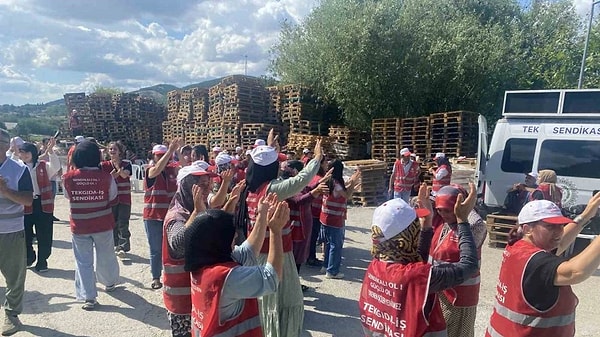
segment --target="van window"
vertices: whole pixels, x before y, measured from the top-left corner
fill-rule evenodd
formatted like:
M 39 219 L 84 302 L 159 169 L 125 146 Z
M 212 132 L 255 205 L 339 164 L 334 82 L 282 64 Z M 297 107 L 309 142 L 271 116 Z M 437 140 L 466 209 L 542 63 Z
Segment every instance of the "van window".
M 600 91 L 591 91 L 571 92 L 567 91 L 569 92 L 565 92 L 563 108 L 563 113 L 600 113 Z
M 558 111 L 560 96 L 560 92 L 557 91 L 553 92 L 517 92 L 507 93 L 505 100 L 504 113 L 549 113 L 556 114 Z
M 512 138 L 507 140 L 502 157 L 501 168 L 503 172 L 524 173 L 530 172 L 533 165 L 533 158 L 535 153 L 536 139 L 530 139 Z
M 547 140 L 542 143 L 539 161 L 538 169 L 552 169 L 560 176 L 592 178 L 600 178 L 600 171 L 598 168 L 600 165 L 600 141 L 572 140 Z

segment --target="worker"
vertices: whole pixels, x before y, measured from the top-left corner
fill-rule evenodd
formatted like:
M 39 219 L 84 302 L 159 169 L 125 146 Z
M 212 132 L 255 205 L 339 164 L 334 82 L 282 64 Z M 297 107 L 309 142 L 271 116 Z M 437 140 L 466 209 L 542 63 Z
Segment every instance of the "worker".
M 542 170 L 538 172 L 538 180 L 537 178 L 538 185 L 536 189 L 532 192 L 530 196 L 530 200 L 548 200 L 554 203 L 559 207 L 563 206 L 562 205 L 562 189 L 556 185 L 557 181 L 557 176 L 555 171 L 551 170 Z
M 452 170 L 451 164 L 444 153 L 439 152 L 435 154 L 434 159 L 437 165 L 437 169 L 430 168 L 429 173 L 433 175 L 432 180 L 432 190 L 435 194 L 441 187 L 451 184 Z
M 573 220 L 563 216 L 559 207 L 548 200 L 534 200 L 525 205 L 518 216 L 518 224 L 510 233 L 508 244 L 504 252 L 496 289 L 495 304 L 485 336 L 506 336 L 517 337 L 540 336 L 555 336 L 570 337 L 575 336 L 575 312 L 578 300 L 571 287 L 582 282 L 595 273 L 600 264 L 600 237 L 595 238 L 580 254 L 570 258 L 560 256 L 574 241 L 583 228 L 597 212 L 600 205 L 600 194 L 596 194 L 589 201 L 584 211 Z
M 402 198 L 407 203 L 409 203 L 410 196 L 413 188 L 418 188 L 419 184 L 419 176 L 421 172 L 420 169 L 419 164 L 411 159 L 411 153 L 408 148 L 404 148 L 399 151 L 399 155 L 394 164 L 391 176 L 389 181 L 388 192 L 389 195 L 395 198 Z

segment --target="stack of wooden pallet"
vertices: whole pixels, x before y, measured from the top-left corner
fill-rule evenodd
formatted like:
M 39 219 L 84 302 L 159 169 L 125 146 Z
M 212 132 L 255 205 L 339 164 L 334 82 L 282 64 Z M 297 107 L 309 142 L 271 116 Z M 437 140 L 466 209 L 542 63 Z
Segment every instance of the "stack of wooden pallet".
M 441 113 L 431 114 L 429 118 L 429 133 L 431 141 L 429 145 L 429 153 L 434 154 L 437 152 L 444 152 L 448 157 L 459 156 L 475 156 L 477 151 L 478 129 L 478 117 L 476 113 L 465 111 L 454 111 Z
M 329 127 L 329 135 L 333 148 L 334 153 L 337 158 L 341 160 L 348 160 L 361 159 L 366 157 L 367 153 L 366 145 L 370 137 L 368 133 L 350 129 L 348 127 L 334 126 Z
M 417 156 L 424 157 L 428 156 L 428 146 L 430 138 L 429 135 L 429 117 L 417 117 L 415 118 L 405 118 L 400 121 L 400 139 L 399 146 L 402 148 L 408 148 L 411 152 L 416 154 Z
M 322 140 L 322 147 L 325 154 L 333 153 L 333 150 L 330 138 L 327 136 L 309 135 L 294 133 L 289 133 L 288 137 L 288 141 L 286 146 L 288 151 L 293 151 L 297 155 L 301 155 L 303 150 L 306 149 L 313 151 L 316 142 L 320 137 Z
M 72 109 L 77 109 L 83 124 L 83 135 L 87 137 L 93 137 L 102 144 L 119 140 L 140 157 L 145 157 L 153 142 L 161 142 L 162 129 L 160 121 L 164 120 L 165 115 L 164 106 L 157 104 L 154 100 L 130 93 L 116 94 L 92 94 L 88 96 L 82 93 L 65 94 L 65 100 L 68 115 Z
M 391 173 L 393 166 L 398 154 L 400 143 L 400 134 L 401 118 L 386 118 L 382 119 L 372 119 L 372 149 L 371 151 L 373 159 L 380 160 L 386 163 L 387 167 L 386 172 L 389 176 Z
M 277 89 L 271 87 L 270 91 L 272 96 L 279 92 L 281 96 L 279 104 L 279 113 L 285 130 L 289 127 L 289 131 L 296 134 L 319 135 L 327 135 L 329 126 L 333 123 L 339 121 L 340 115 L 337 109 L 324 103 L 314 94 L 312 90 L 304 86 L 292 84 L 283 86 Z M 272 99 L 272 106 L 277 106 L 277 99 Z
M 387 196 L 387 180 L 385 176 L 387 167 L 385 162 L 376 160 L 359 160 L 355 161 L 347 161 L 343 163 L 348 170 L 344 175 L 350 175 L 359 168 L 361 172 L 360 186 L 354 193 L 352 197 L 352 202 L 357 205 L 368 206 L 378 206 L 386 200 Z
M 71 133 L 69 126 L 69 118 L 71 113 L 74 109 L 78 111 L 78 115 L 80 120 L 84 127 L 89 126 L 93 123 L 92 115 L 87 107 L 87 98 L 85 93 L 66 93 L 64 97 L 65 104 L 67 108 L 67 118 L 60 132 L 64 135 L 70 135 L 73 137 L 78 136 Z
M 193 88 L 185 90 L 173 90 L 167 94 L 167 121 L 163 122 L 163 137 L 164 141 L 169 141 L 175 138 L 180 138 L 189 144 L 198 144 L 206 142 L 208 130 L 206 124 L 208 117 L 209 100 L 208 99 L 208 89 L 202 88 Z
M 486 218 L 486 224 L 489 237 L 488 241 L 489 247 L 497 247 L 501 248 L 505 247 L 508 241 L 509 236 L 509 232 L 517 223 L 517 216 L 509 215 L 504 215 L 488 214 Z

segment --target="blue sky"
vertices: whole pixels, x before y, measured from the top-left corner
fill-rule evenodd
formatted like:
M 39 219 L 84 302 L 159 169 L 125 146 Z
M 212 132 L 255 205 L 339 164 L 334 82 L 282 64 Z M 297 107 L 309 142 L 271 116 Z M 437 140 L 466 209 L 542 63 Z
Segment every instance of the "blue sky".
M 0 0 L 0 104 L 42 103 L 61 98 L 65 92 L 89 92 L 96 86 L 114 87 L 129 91 L 156 84 L 165 83 L 181 86 L 227 75 L 244 72 L 244 59 L 247 54 L 249 76 L 266 74 L 270 47 L 277 41 L 281 21 L 299 22 L 317 5 L 318 0 L 108 0 L 97 1 L 65 0 Z M 582 15 L 588 11 L 592 0 L 572 0 Z

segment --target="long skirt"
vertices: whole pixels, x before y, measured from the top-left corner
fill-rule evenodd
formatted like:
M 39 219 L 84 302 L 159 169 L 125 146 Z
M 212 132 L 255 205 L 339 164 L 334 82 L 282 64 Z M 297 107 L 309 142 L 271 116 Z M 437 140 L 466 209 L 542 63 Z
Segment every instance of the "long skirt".
M 439 296 L 442 310 L 447 326 L 447 333 L 448 337 L 474 337 L 474 328 L 476 316 L 477 306 L 467 307 L 456 307 L 451 304 L 443 293 L 440 293 Z
M 285 252 L 282 279 L 276 293 L 264 296 L 258 299 L 260 315 L 264 336 L 275 337 L 297 337 L 301 335 L 303 323 L 304 311 L 303 296 L 294 258 L 292 252 Z M 258 260 L 260 264 L 265 264 L 267 259 L 267 254 L 260 254 Z

